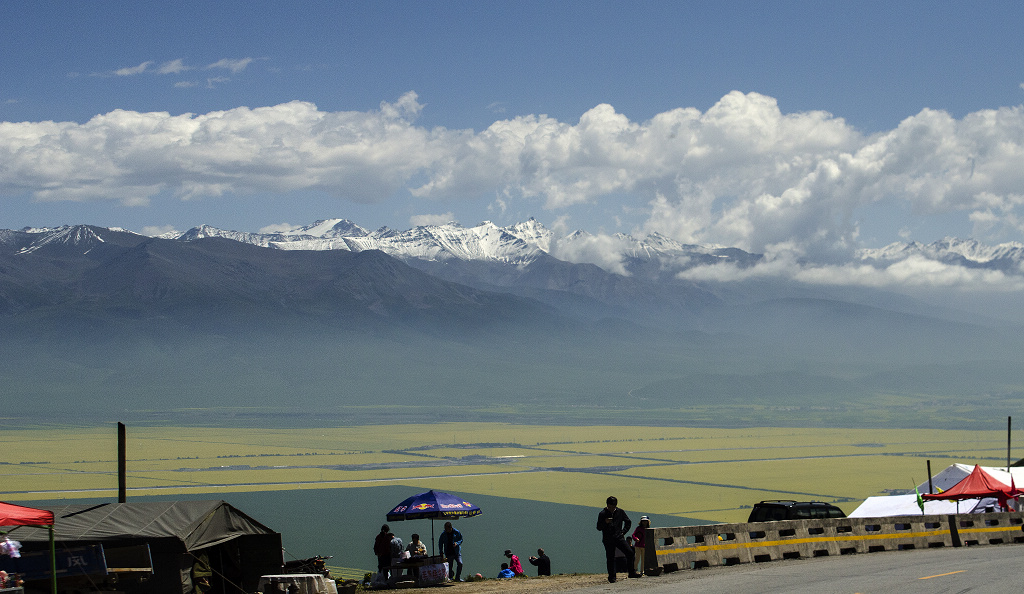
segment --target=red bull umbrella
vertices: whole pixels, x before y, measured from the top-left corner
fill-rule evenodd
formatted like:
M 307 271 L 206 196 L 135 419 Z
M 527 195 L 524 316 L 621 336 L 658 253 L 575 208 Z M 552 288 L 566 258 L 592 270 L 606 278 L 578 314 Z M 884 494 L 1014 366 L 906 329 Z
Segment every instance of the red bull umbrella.
M 399 521 L 419 519 L 443 519 L 454 520 L 464 517 L 471 517 L 482 513 L 481 509 L 461 497 L 447 493 L 430 490 L 413 496 L 406 499 L 392 509 L 387 515 L 387 521 Z
M 430 550 L 432 551 L 435 542 L 433 520 L 439 519 L 454 520 L 464 517 L 471 517 L 481 514 L 482 510 L 478 507 L 458 496 L 443 492 L 439 492 L 431 490 L 408 498 L 393 508 L 386 516 L 388 522 L 421 519 L 431 519 L 431 533 Z

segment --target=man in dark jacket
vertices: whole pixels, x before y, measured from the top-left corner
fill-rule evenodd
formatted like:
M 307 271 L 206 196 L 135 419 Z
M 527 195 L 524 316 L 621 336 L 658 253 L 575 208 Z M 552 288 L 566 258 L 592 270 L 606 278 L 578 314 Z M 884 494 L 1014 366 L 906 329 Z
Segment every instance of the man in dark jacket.
M 463 539 L 461 532 L 454 528 L 450 522 L 446 522 L 442 533 L 438 540 L 438 546 L 439 552 L 446 560 L 449 564 L 449 578 L 457 582 L 462 581 L 461 574 L 463 567 L 461 555 L 461 546 Z
M 606 507 L 600 511 L 597 523 L 597 530 L 602 532 L 602 541 L 605 548 L 608 574 L 608 581 L 612 583 L 616 582 L 616 574 L 615 553 L 617 548 L 625 554 L 629 569 L 629 578 L 636 578 L 643 576 L 635 572 L 634 554 L 632 550 L 627 544 L 624 537 L 629 530 L 632 524 L 625 512 L 617 507 L 617 497 L 611 496 L 606 499 Z
M 537 567 L 538 576 L 550 576 L 551 574 L 550 558 L 545 553 L 544 549 L 540 548 L 537 552 L 537 556 L 532 556 L 528 559 L 531 564 Z
M 373 549 L 378 559 L 378 572 L 382 574 L 388 574 L 387 568 L 391 566 L 391 549 L 390 545 L 391 539 L 389 526 L 386 524 L 381 527 L 380 533 L 376 536 Z

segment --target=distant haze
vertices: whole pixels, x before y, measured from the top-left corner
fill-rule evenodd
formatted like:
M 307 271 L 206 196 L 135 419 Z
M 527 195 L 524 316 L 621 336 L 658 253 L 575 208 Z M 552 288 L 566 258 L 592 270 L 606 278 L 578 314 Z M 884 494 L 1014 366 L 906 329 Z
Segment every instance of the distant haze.
M 333 238 L 336 249 L 278 249 L 254 236 L 231 238 L 210 228 L 171 240 L 88 226 L 0 233 L 0 301 L 2 397 L 9 416 L 108 421 L 115 415 L 144 422 L 251 423 L 371 423 L 386 408 L 388 420 L 490 419 L 532 422 L 638 423 L 899 425 L 908 426 L 983 424 L 1013 411 L 1024 392 L 1024 369 L 1018 364 L 1024 335 L 1016 324 L 865 287 L 853 289 L 751 279 L 726 283 L 685 278 L 666 265 L 667 246 L 623 259 L 627 274 L 558 259 L 511 233 L 541 227 L 489 228 L 488 241 L 446 243 L 467 230 L 437 226 L 356 252 L 345 242 L 371 241 L 348 224 L 331 223 L 347 230 Z M 689 271 L 698 255 L 739 271 L 758 266 L 761 256 L 727 248 L 678 247 L 689 251 Z M 969 404 L 957 415 L 933 415 L 936 402 Z M 392 248 L 413 245 L 430 259 Z M 1006 267 L 1011 254 L 993 264 Z

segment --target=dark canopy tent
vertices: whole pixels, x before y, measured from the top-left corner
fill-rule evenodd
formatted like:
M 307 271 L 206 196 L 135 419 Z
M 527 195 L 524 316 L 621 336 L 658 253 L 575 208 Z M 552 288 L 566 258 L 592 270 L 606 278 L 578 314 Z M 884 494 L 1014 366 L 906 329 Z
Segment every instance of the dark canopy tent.
M 129 584 L 119 584 L 119 590 L 151 594 L 188 594 L 194 591 L 192 579 L 194 567 L 206 564 L 211 575 L 212 592 L 256 591 L 260 575 L 278 573 L 283 561 L 280 535 L 223 501 L 179 501 L 175 502 L 150 502 L 60 505 L 53 507 L 55 540 L 59 548 L 101 543 L 105 548 L 148 544 L 153 563 L 153 576 L 133 590 Z M 18 530 L 18 537 L 26 551 L 37 550 L 49 539 L 44 530 L 26 527 Z
M 940 493 L 922 495 L 923 500 L 954 500 L 992 498 L 997 498 L 1003 507 L 1007 507 L 1007 501 L 1022 494 L 1015 486 L 1011 476 L 1011 485 L 1006 485 L 983 470 L 979 465 L 976 465 L 970 474 L 952 487 Z

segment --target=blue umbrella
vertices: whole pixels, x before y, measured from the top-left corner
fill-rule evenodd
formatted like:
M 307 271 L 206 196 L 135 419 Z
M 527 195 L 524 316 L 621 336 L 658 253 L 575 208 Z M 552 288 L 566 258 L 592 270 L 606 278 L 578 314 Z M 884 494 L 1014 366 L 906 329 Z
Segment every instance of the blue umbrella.
M 471 517 L 481 514 L 482 510 L 478 507 L 458 496 L 447 493 L 430 490 L 407 498 L 392 509 L 386 516 L 388 522 L 421 519 L 431 519 L 431 546 L 433 545 L 434 535 L 433 520 L 437 519 L 456 520 L 463 517 Z

